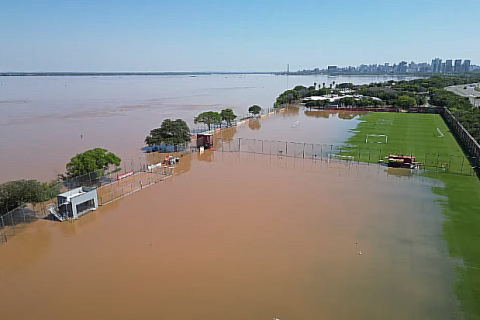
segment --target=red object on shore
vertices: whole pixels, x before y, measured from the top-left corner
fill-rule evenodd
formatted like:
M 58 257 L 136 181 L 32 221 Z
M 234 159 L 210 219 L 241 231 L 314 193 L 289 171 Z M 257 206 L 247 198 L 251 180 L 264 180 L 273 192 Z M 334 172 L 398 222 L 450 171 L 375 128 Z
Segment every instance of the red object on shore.
M 384 158 L 389 161 L 388 162 L 388 166 L 391 167 L 403 168 L 407 168 L 411 169 L 416 168 L 420 165 L 420 163 L 415 161 L 416 159 L 413 155 L 407 156 L 401 155 L 395 155 L 391 154 L 387 157 Z

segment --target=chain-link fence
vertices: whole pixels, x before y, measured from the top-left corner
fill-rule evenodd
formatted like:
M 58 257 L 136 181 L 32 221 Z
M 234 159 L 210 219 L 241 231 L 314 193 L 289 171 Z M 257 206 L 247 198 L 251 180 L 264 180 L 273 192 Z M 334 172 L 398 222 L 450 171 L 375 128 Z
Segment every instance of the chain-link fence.
M 480 166 L 480 145 L 463 126 L 450 111 L 450 110 L 445 107 L 443 108 L 439 108 L 439 111 L 453 134 L 466 153 L 470 155 L 469 160 L 472 166 L 472 167 L 479 168 Z M 477 170 L 477 174 L 480 179 L 480 170 Z
M 57 207 L 57 195 L 79 187 L 93 187 L 97 188 L 97 194 L 99 205 L 104 205 L 134 192 L 142 189 L 167 178 L 173 174 L 173 168 L 165 165 L 156 165 L 152 166 L 142 162 L 135 163 L 132 159 L 131 161 L 126 161 L 122 167 L 115 168 L 111 171 L 101 170 L 94 171 L 87 174 L 71 178 L 67 178 L 62 181 L 60 181 L 44 193 L 45 202 L 27 203 L 21 205 L 13 210 L 0 212 L 0 242 L 6 242 L 10 238 L 14 236 L 29 223 L 38 219 L 42 219 L 51 216 L 51 212 L 49 209 Z M 175 153 L 176 157 L 193 152 L 191 148 L 186 148 L 180 152 Z M 125 178 L 121 176 L 127 174 Z
M 141 171 L 128 178 L 117 181 L 97 189 L 98 202 L 101 207 L 114 201 L 161 181 L 173 175 L 173 167 L 156 167 L 147 172 Z
M 321 161 L 334 161 L 364 163 L 384 163 L 390 154 L 402 154 L 397 150 L 392 150 L 387 147 L 383 148 L 364 148 L 339 144 L 318 144 L 271 140 L 251 139 L 238 138 L 230 140 L 221 140 L 216 143 L 217 147 L 215 150 L 225 152 L 240 152 L 308 159 L 317 159 Z M 416 157 L 416 161 L 420 163 L 420 169 L 431 171 L 473 175 L 479 169 L 476 165 L 480 160 L 476 157 L 427 153 L 423 154 L 412 154 Z M 406 156 L 411 154 L 403 153 Z

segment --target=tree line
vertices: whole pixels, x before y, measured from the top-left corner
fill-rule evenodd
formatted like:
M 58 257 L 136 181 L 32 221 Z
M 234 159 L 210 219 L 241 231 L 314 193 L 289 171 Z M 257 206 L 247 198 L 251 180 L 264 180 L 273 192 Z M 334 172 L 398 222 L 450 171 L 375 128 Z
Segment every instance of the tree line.
M 26 203 L 35 203 L 47 201 L 55 197 L 60 193 L 61 187 L 61 182 L 70 179 L 78 177 L 96 171 L 96 175 L 103 176 L 102 170 L 108 169 L 110 165 L 119 166 L 121 159 L 114 154 L 102 148 L 95 148 L 73 156 L 66 166 L 66 173 L 58 175 L 57 180 L 49 182 L 42 182 L 35 180 L 20 180 L 10 181 L 0 184 L 0 215 L 8 212 Z
M 178 146 L 186 145 L 190 142 L 191 136 L 190 130 L 186 122 L 181 119 L 173 120 L 169 119 L 165 119 L 159 128 L 153 129 L 149 132 L 151 133 L 146 137 L 144 142 L 149 146 L 156 146 L 163 145 L 174 146 L 174 151 L 178 151 Z M 209 111 L 203 112 L 194 118 L 194 124 L 200 123 L 205 124 L 210 132 L 213 125 L 219 125 L 221 128 L 222 122 L 225 122 L 227 127 L 231 127 L 238 116 L 229 108 L 221 110 L 221 112 Z M 253 105 L 249 107 L 248 112 L 254 116 L 260 114 L 262 109 L 259 105 Z
M 389 105 L 401 109 L 408 109 L 412 107 L 425 105 L 428 97 L 434 90 L 436 94 L 445 87 L 453 85 L 458 85 L 475 82 L 480 82 L 480 75 L 476 78 L 468 77 L 453 77 L 431 76 L 433 77 L 422 79 L 417 79 L 408 81 L 404 80 L 398 81 L 390 80 L 385 82 L 373 83 L 362 85 L 355 85 L 351 83 L 344 83 L 336 84 L 333 82 L 327 87 L 318 84 L 318 90 L 316 82 L 311 86 L 307 87 L 299 85 L 280 94 L 276 100 L 275 105 L 286 104 L 296 102 L 306 97 L 315 96 L 332 95 L 336 94 L 342 96 L 342 90 L 348 89 L 354 90 L 356 94 L 364 96 L 360 98 L 353 99 L 349 97 L 339 99 L 333 103 L 328 100 L 318 101 L 310 101 L 306 103 L 306 107 L 322 107 L 334 104 L 341 106 L 358 106 L 356 107 Z M 445 89 L 441 96 L 447 95 L 451 97 L 456 96 L 448 93 Z M 371 99 L 372 96 L 382 101 Z

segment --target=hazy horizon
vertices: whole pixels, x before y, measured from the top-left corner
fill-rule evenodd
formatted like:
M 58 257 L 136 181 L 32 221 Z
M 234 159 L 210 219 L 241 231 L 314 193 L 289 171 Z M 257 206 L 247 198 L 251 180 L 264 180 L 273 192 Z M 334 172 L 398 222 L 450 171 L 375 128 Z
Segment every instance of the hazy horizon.
M 451 1 L 421 1 L 405 0 L 392 3 L 378 0 L 361 1 L 345 0 L 335 2 L 303 0 L 294 3 L 286 1 L 258 1 L 248 0 L 237 2 L 183 0 L 174 2 L 141 0 L 137 1 L 96 1 L 68 2 L 56 0 L 34 1 L 0 1 L 0 72 L 101 72 L 275 72 L 285 70 L 288 63 L 292 71 L 325 67 L 329 65 L 341 66 L 406 61 L 427 62 L 436 57 L 444 59 L 469 59 L 478 64 L 474 52 L 480 52 L 480 44 L 474 40 L 477 27 L 476 13 L 480 8 L 480 2 L 471 0 Z

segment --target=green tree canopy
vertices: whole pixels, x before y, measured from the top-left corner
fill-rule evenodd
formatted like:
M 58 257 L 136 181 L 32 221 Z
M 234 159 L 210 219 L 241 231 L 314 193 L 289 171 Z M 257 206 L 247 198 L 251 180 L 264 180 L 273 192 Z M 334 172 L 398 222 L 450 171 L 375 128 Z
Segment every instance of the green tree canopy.
M 196 117 L 194 119 L 194 123 L 203 123 L 207 125 L 209 131 L 211 129 L 211 125 L 213 124 L 217 124 L 221 123 L 222 118 L 220 114 L 217 112 L 211 111 L 207 111 L 209 112 L 204 112 L 200 114 Z
M 237 118 L 237 115 L 235 115 L 232 109 L 225 109 L 221 111 L 220 115 L 222 120 L 226 121 L 228 126 L 231 126 L 233 121 Z
M 356 100 L 354 98 L 350 97 L 345 97 L 340 99 L 340 104 L 346 106 L 352 106 L 356 105 Z
M 399 97 L 394 101 L 394 106 L 398 108 L 404 109 L 408 109 L 416 105 L 416 99 L 409 96 L 404 95 Z
M 105 149 L 99 148 L 94 148 L 83 153 L 79 154 L 72 158 L 66 166 L 67 172 L 67 177 L 74 177 L 86 174 L 90 172 L 95 171 L 101 169 L 107 169 L 111 165 L 119 166 L 121 161 L 119 157 Z
M 16 181 L 11 181 L 1 184 L 0 185 L 0 213 L 7 212 L 25 203 L 47 201 L 47 191 L 49 188 L 49 184 L 44 183 L 34 180 L 18 180 Z
M 356 86 L 352 83 L 341 83 L 337 85 L 337 89 L 354 89 L 355 87 Z
M 280 94 L 277 98 L 275 103 L 274 106 L 277 107 L 281 106 L 283 104 L 290 103 L 300 98 L 300 96 L 301 96 L 299 92 L 295 90 L 288 90 Z
M 254 114 L 254 115 L 258 115 L 261 112 L 262 108 L 260 106 L 256 105 L 251 105 L 253 106 L 249 107 L 248 112 Z
M 298 85 L 292 89 L 298 92 L 304 90 L 306 91 L 307 89 L 307 87 L 300 85 Z
M 150 131 L 150 135 L 145 138 L 145 143 L 150 146 L 163 144 L 168 145 L 173 145 L 176 151 L 178 145 L 183 145 L 190 141 L 191 136 L 190 134 L 190 130 L 186 122 L 180 119 L 173 121 L 170 119 L 165 119 L 162 123 L 160 128 L 157 128 Z

